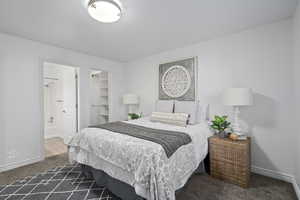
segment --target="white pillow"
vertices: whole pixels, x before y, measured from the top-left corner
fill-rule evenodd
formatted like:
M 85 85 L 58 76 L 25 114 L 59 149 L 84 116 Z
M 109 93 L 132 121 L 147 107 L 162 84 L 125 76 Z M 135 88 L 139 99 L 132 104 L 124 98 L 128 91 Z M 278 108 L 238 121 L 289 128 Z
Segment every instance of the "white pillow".
M 209 120 L 209 104 L 201 104 L 199 101 L 198 103 L 197 119 L 197 123 L 205 122 Z
M 189 120 L 189 115 L 184 113 L 168 113 L 158 112 L 154 112 L 151 114 L 150 121 L 154 122 L 158 122 L 168 124 L 180 126 L 185 127 L 187 126 L 188 118 Z
M 155 111 L 158 112 L 173 113 L 174 103 L 174 101 L 172 100 L 157 100 L 156 103 L 155 107 Z
M 196 124 L 197 122 L 198 103 L 197 101 L 196 101 L 175 101 L 175 113 L 185 113 L 189 114 L 189 124 Z

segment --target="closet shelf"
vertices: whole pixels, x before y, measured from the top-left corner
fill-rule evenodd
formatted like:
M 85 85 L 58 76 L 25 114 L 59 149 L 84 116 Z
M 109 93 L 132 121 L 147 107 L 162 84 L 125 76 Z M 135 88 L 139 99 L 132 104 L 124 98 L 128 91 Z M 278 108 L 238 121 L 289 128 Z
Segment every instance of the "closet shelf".
M 104 116 L 108 117 L 109 114 L 99 114 L 100 116 Z
M 110 106 L 107 104 L 99 104 L 97 105 L 91 105 L 91 107 L 97 107 L 106 106 Z
M 91 96 L 93 101 L 91 102 L 90 103 L 90 107 L 91 115 L 90 122 L 93 124 L 99 124 L 106 123 L 109 121 L 110 111 L 109 99 L 110 97 L 109 92 L 110 88 L 109 83 L 109 77 L 107 72 L 99 71 L 101 73 L 97 73 L 97 76 L 91 77 L 92 89 L 94 90 L 92 96 Z M 94 72 L 93 70 L 92 73 Z

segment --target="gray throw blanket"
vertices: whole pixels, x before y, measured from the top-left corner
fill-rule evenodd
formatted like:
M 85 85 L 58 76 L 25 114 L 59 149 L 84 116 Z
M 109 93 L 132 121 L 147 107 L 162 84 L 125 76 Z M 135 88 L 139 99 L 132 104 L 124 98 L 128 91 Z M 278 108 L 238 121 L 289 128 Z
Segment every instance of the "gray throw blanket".
M 92 126 L 92 128 L 99 128 L 107 130 L 118 133 L 127 135 L 146 140 L 156 143 L 161 145 L 165 151 L 168 158 L 172 156 L 172 155 L 176 150 L 182 146 L 190 143 L 191 142 L 191 138 L 188 134 L 181 132 L 172 131 L 156 129 L 149 128 L 122 122 L 111 122 L 113 123 L 108 123 L 96 126 Z

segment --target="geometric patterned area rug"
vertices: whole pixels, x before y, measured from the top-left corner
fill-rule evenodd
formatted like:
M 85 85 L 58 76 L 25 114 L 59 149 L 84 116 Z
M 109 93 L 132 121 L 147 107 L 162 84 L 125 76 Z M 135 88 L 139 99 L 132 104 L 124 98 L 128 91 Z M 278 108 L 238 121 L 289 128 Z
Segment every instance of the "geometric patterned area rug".
M 23 179 L 8 185 L 0 186 L 0 200 L 121 200 L 104 187 L 98 187 L 96 183 L 93 179 L 86 178 L 83 174 L 79 165 L 75 164 L 76 165 L 68 165 L 61 167 L 57 167 L 42 173 L 36 175 L 31 177 L 27 177 Z

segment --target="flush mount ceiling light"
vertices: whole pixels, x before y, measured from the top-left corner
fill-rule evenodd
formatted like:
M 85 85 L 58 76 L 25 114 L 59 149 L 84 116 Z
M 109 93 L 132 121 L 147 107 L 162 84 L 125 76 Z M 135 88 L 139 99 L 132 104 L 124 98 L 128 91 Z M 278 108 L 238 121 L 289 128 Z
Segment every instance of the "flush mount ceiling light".
M 111 23 L 115 22 L 119 20 L 121 16 L 121 8 L 115 1 L 111 0 L 90 0 L 88 4 L 88 11 L 91 17 L 97 20 L 98 21 L 105 23 Z

